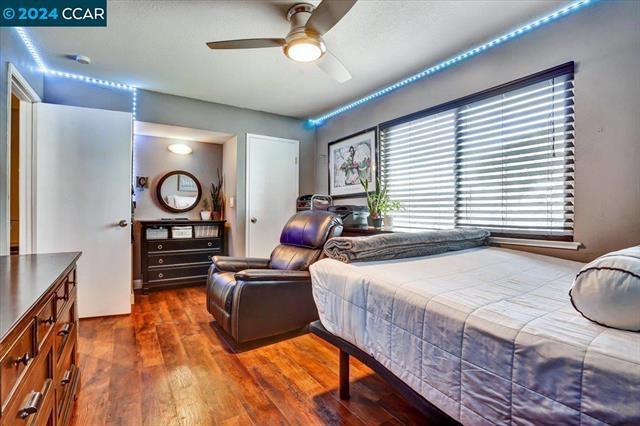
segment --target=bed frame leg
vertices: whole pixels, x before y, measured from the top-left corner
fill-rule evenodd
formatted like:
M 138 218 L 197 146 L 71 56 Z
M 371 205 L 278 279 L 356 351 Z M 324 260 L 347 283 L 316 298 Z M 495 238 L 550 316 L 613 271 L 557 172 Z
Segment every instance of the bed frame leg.
M 339 361 L 339 396 L 341 400 L 346 400 L 350 398 L 349 389 L 349 354 L 342 350 L 340 350 Z

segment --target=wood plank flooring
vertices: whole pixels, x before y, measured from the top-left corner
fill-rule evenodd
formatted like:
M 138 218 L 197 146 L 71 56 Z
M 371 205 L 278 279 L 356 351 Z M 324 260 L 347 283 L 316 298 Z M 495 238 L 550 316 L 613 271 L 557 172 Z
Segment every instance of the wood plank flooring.
M 338 351 L 320 339 L 309 334 L 243 352 L 235 352 L 210 324 L 211 318 L 205 307 L 205 289 L 200 287 L 151 293 L 147 296 L 137 295 L 133 315 L 80 320 L 79 352 L 82 383 L 72 421 L 75 426 L 121 425 L 125 426 L 258 425 L 376 425 L 427 424 L 426 420 L 365 366 L 356 360 L 351 360 L 351 400 L 342 402 L 338 397 Z

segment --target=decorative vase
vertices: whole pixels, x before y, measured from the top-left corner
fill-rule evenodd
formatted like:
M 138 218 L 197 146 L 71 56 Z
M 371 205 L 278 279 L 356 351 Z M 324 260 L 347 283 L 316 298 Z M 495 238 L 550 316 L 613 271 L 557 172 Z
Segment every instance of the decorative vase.
M 369 225 L 372 226 L 377 229 L 381 229 L 382 227 L 383 218 L 381 217 L 373 217 L 369 216 L 368 219 Z
M 389 229 L 393 227 L 393 216 L 391 215 L 385 215 L 383 219 L 384 227 L 385 229 Z
M 217 221 L 223 220 L 222 219 L 222 212 L 220 211 L 216 211 L 212 212 L 212 220 Z
M 211 211 L 204 211 L 204 210 L 200 212 L 200 216 L 202 220 L 210 220 L 211 216 Z

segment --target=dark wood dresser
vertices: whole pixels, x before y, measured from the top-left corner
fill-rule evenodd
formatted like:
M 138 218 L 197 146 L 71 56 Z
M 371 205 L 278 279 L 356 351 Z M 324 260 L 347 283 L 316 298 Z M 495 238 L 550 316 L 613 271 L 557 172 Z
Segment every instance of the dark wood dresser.
M 224 238 L 225 221 L 188 221 L 184 220 L 170 221 L 161 220 L 159 221 L 140 221 L 141 227 L 141 249 L 142 257 L 141 261 L 143 280 L 142 286 L 144 295 L 153 289 L 160 289 L 202 284 L 206 283 L 207 274 L 212 261 L 212 256 L 224 254 L 225 243 Z
M 81 253 L 59 253 L 16 256 L 0 256 L 0 426 L 41 426 L 66 426 L 69 422 L 80 380 L 77 351 L 78 319 L 76 301 L 76 263 Z

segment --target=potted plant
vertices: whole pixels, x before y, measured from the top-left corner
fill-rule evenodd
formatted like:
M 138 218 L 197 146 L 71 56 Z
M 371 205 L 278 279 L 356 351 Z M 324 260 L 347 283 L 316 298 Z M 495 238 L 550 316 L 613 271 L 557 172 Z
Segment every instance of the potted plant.
M 211 219 L 211 215 L 210 204 L 208 198 L 204 197 L 202 201 L 202 205 L 203 209 L 200 211 L 200 215 L 202 220 L 209 220 Z
M 217 169 L 217 184 L 211 183 L 211 189 L 212 211 L 213 209 L 212 218 L 214 220 L 222 220 L 223 216 L 224 202 L 222 190 L 223 184 L 223 177 L 221 174 L 219 169 Z
M 401 210 L 403 207 L 400 201 L 389 199 L 387 196 L 387 201 L 381 207 L 381 212 L 383 216 L 384 228 L 393 228 L 393 217 L 390 213 Z
M 388 214 L 394 211 L 400 210 L 402 207 L 400 202 L 396 200 L 391 200 L 388 195 L 388 189 L 386 184 L 383 185 L 379 177 L 376 180 L 377 186 L 375 191 L 369 192 L 368 181 L 364 179 L 360 179 L 360 182 L 364 189 L 367 196 L 367 204 L 369 211 L 369 218 L 368 218 L 370 225 L 378 229 L 382 227 L 383 219 L 384 217 L 386 226 L 391 227 L 392 225 L 392 217 Z
M 360 178 L 360 182 L 363 187 L 365 192 L 367 195 L 367 204 L 369 212 L 368 220 L 370 225 L 376 228 L 381 228 L 383 218 L 381 208 L 383 201 L 387 195 L 387 190 L 386 185 L 383 187 L 379 178 L 376 180 L 377 186 L 375 191 L 369 192 L 369 184 L 368 180 Z

